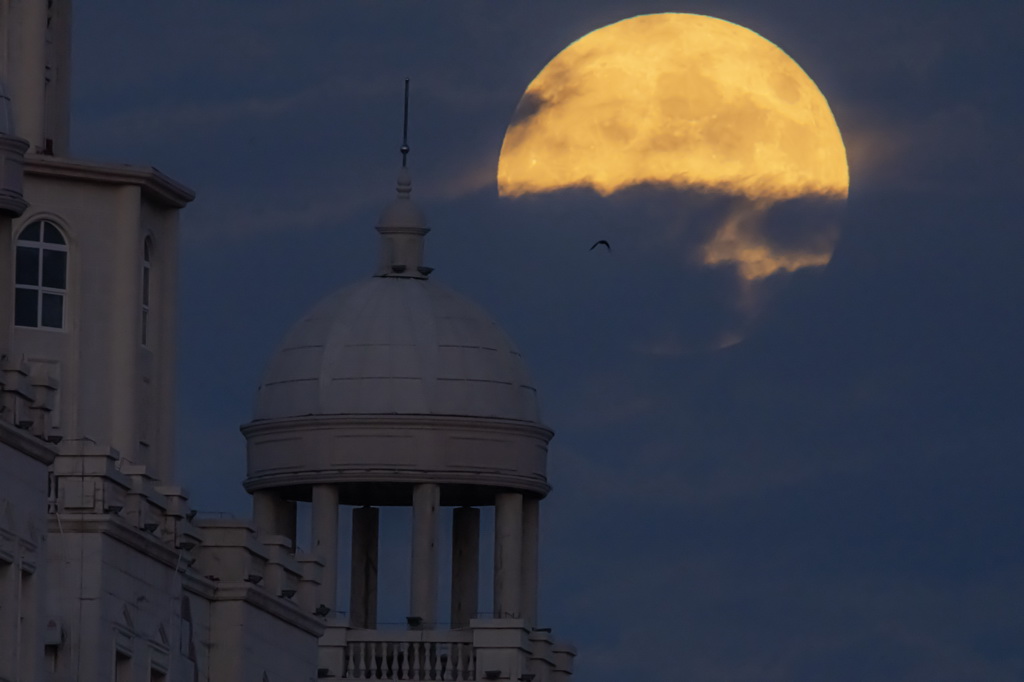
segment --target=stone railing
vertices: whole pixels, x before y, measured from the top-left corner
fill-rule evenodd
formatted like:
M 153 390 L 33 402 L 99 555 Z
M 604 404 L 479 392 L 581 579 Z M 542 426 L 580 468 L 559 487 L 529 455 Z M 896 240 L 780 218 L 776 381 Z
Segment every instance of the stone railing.
M 327 680 L 406 680 L 411 682 L 473 680 L 501 680 L 543 682 L 571 682 L 575 650 L 572 646 L 554 642 L 549 631 L 530 628 L 520 619 L 473 619 L 469 628 L 452 630 L 420 630 L 388 631 L 351 628 L 341 620 L 329 623 L 320 642 L 319 678 Z
M 345 665 L 341 679 L 426 680 L 475 680 L 475 661 L 471 633 L 459 633 L 446 631 L 385 633 L 378 631 L 355 632 L 349 632 Z
M 344 637 L 347 641 L 340 658 L 331 674 L 331 679 L 345 680 L 360 679 L 424 681 L 476 680 L 476 664 L 471 632 L 439 630 L 409 631 L 349 630 Z

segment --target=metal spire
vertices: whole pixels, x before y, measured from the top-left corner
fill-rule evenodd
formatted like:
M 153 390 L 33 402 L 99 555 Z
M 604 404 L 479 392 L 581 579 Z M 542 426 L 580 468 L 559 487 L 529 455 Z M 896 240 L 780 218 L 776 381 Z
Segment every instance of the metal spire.
M 400 149 L 402 156 L 402 167 L 407 168 L 407 157 L 410 150 L 408 143 L 408 130 L 409 108 L 409 85 L 410 81 L 408 77 L 405 79 L 404 102 L 403 137 L 402 145 Z

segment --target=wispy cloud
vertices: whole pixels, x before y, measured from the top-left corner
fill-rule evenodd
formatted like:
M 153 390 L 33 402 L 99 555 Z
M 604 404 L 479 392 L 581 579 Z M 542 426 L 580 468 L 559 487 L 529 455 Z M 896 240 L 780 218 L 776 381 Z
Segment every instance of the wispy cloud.
M 153 103 L 131 110 L 116 113 L 106 118 L 92 121 L 85 134 L 100 137 L 130 136 L 137 138 L 150 138 L 161 135 L 177 135 L 186 130 L 191 137 L 202 135 L 206 131 L 244 122 L 248 125 L 271 121 L 303 111 L 335 106 L 344 98 L 378 96 L 386 92 L 383 83 L 339 75 L 330 77 L 303 88 L 279 94 L 268 93 L 247 97 L 215 96 L 200 100 Z

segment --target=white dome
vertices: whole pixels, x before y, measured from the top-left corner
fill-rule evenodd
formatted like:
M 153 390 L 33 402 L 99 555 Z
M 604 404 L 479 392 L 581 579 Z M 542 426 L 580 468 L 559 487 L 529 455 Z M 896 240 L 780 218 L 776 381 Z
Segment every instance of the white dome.
M 426 415 L 492 418 L 540 424 L 536 390 L 518 350 L 501 329 L 475 304 L 447 288 L 422 278 L 374 277 L 344 288 L 323 300 L 288 333 L 281 348 L 271 360 L 257 394 L 253 423 L 307 416 L 346 415 Z

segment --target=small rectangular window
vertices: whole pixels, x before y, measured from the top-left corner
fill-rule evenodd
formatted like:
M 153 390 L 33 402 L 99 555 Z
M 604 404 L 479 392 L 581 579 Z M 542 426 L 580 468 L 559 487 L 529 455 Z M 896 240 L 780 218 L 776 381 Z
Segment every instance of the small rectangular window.
M 152 243 L 150 238 L 146 237 L 143 243 L 143 258 L 141 278 L 141 342 L 144 346 L 148 344 L 148 330 L 150 307 L 151 283 L 151 259 Z
M 34 247 L 18 246 L 16 258 L 16 274 L 15 283 L 34 286 L 39 286 L 39 249 Z
M 67 251 L 43 250 L 42 265 L 42 287 L 61 289 L 66 289 L 67 255 Z
M 58 294 L 42 293 L 41 320 L 41 326 L 46 327 L 59 329 L 63 327 L 63 296 Z
M 15 325 L 26 327 L 38 327 L 38 289 L 15 288 Z

